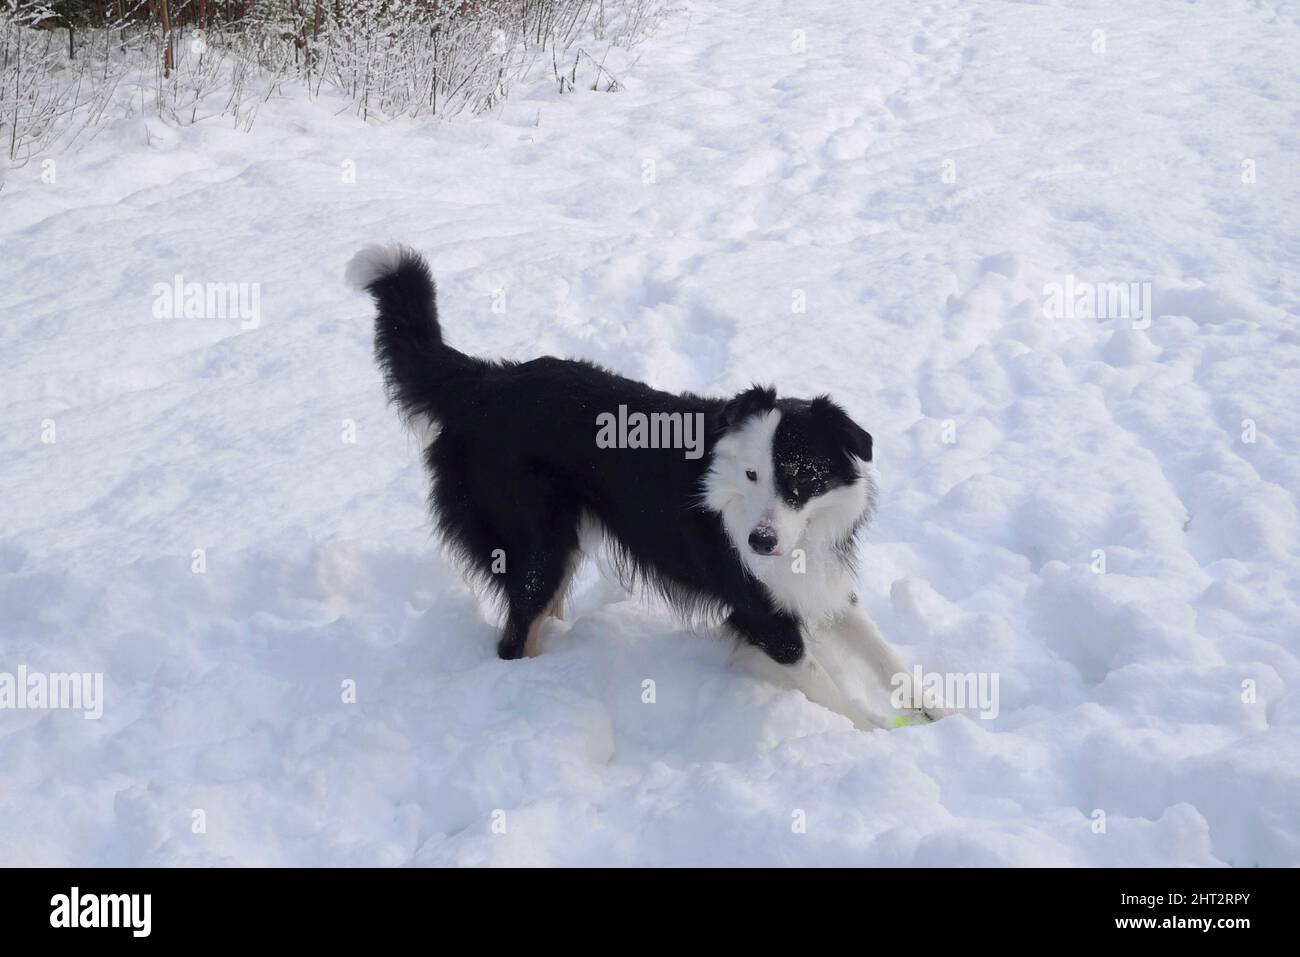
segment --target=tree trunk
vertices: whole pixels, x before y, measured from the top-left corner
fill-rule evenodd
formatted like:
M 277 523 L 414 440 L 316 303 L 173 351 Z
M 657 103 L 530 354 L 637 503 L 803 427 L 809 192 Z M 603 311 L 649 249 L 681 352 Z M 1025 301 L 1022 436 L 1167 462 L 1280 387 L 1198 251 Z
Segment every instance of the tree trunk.
M 173 51 L 168 0 L 159 0 L 159 7 L 161 23 L 163 32 L 164 54 L 164 78 L 169 78 L 174 67 Z
M 302 62 L 306 68 L 310 69 L 310 53 L 307 36 L 305 11 L 302 0 L 292 0 L 290 8 L 294 18 L 294 32 L 295 62 L 297 62 L 298 51 L 302 51 Z

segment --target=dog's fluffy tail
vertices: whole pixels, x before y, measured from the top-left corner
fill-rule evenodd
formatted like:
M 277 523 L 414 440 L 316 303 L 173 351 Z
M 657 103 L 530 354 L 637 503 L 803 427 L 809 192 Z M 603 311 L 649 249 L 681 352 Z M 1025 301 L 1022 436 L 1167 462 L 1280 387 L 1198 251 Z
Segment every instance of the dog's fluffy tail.
M 403 344 L 425 348 L 441 344 L 441 337 L 436 308 L 436 290 L 428 265 L 420 255 L 408 247 L 395 244 L 387 246 L 373 245 L 365 247 L 353 256 L 346 266 L 345 277 L 348 284 L 359 290 L 369 292 L 377 307 L 377 336 L 398 340 Z
M 361 249 L 347 264 L 345 278 L 349 285 L 369 293 L 376 305 L 375 356 L 385 376 L 391 398 L 409 415 L 434 414 L 445 376 L 474 364 L 471 359 L 443 344 L 437 313 L 435 285 L 426 261 L 410 247 L 395 244 L 387 246 L 372 245 Z

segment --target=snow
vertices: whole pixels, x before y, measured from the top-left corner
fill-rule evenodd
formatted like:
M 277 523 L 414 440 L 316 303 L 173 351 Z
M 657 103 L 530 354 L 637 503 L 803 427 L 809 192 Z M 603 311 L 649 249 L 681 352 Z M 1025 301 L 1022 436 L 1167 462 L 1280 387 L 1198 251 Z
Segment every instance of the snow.
M 0 501 L 0 668 L 104 673 L 102 719 L 65 711 L 0 710 L 0 863 L 15 865 L 397 864 L 1300 865 L 1300 587 L 1300 344 L 1298 127 L 1300 20 L 1287 2 L 838 3 L 692 0 L 615 71 L 624 89 L 559 95 L 550 82 L 519 87 L 496 115 L 370 125 L 292 92 L 264 104 L 251 131 L 116 120 L 80 151 L 10 171 L 0 197 Z M 883 497 L 863 551 L 861 602 L 911 666 L 999 676 L 999 713 L 874 733 L 729 665 L 729 648 L 585 570 L 565 621 L 547 624 L 541 658 L 503 663 L 494 656 L 495 622 L 441 556 L 430 536 L 418 450 L 385 400 L 371 356 L 371 306 L 343 283 L 343 265 L 365 243 L 404 241 L 431 257 L 447 337 L 467 352 L 521 358 L 547 353 L 588 357 L 663 388 L 728 393 L 760 380 L 793 395 L 830 391 L 873 434 Z M 154 285 L 184 282 L 257 284 L 258 318 L 156 319 Z M 1064 283 L 1150 283 L 1150 321 L 1045 313 L 1046 288 Z

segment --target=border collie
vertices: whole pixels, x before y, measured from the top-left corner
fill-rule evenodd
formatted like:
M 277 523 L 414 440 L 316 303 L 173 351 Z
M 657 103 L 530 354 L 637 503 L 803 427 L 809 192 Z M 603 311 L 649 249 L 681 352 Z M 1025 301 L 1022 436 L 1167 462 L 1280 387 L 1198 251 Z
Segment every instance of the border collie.
M 496 650 L 506 660 L 539 653 L 539 631 L 546 614 L 561 616 L 564 594 L 582 556 L 583 529 L 599 531 L 623 583 L 655 591 L 688 620 L 722 620 L 738 640 L 742 664 L 852 718 L 861 727 L 889 726 L 890 719 L 859 704 L 814 649 L 832 642 L 868 664 L 886 688 L 907 671 L 856 602 L 855 537 L 876 506 L 871 437 L 829 398 L 778 398 L 773 388 L 756 385 L 728 399 L 666 393 L 584 361 L 544 357 L 525 362 L 490 361 L 464 354 L 442 340 L 431 273 L 419 254 L 403 246 L 371 246 L 354 255 L 345 272 L 349 284 L 370 294 L 377 308 L 375 354 L 392 400 L 421 437 L 431 480 L 430 505 L 447 550 L 505 606 L 505 625 Z

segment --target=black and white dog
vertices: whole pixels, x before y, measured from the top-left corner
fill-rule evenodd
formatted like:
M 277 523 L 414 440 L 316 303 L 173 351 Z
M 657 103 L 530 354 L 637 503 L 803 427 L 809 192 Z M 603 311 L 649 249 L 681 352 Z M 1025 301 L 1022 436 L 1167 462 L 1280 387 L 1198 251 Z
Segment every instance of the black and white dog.
M 750 669 L 801 689 L 809 698 L 851 717 L 860 726 L 887 726 L 890 719 L 855 702 L 813 647 L 832 642 L 866 663 L 886 686 L 906 671 L 855 599 L 855 536 L 871 515 L 876 500 L 871 437 L 829 398 L 778 399 L 773 389 L 755 386 L 729 399 L 664 393 L 586 362 L 544 357 L 525 362 L 489 361 L 464 354 L 442 340 L 430 270 L 418 254 L 400 245 L 360 251 L 347 266 L 348 283 L 371 294 L 377 308 L 375 352 L 391 397 L 423 439 L 435 522 L 449 551 L 503 602 L 507 618 L 497 651 L 505 659 L 537 654 L 539 630 L 547 612 L 560 616 L 566 588 L 581 558 L 584 529 L 600 531 L 622 579 L 654 590 L 689 619 L 721 619 L 742 642 L 737 652 Z

